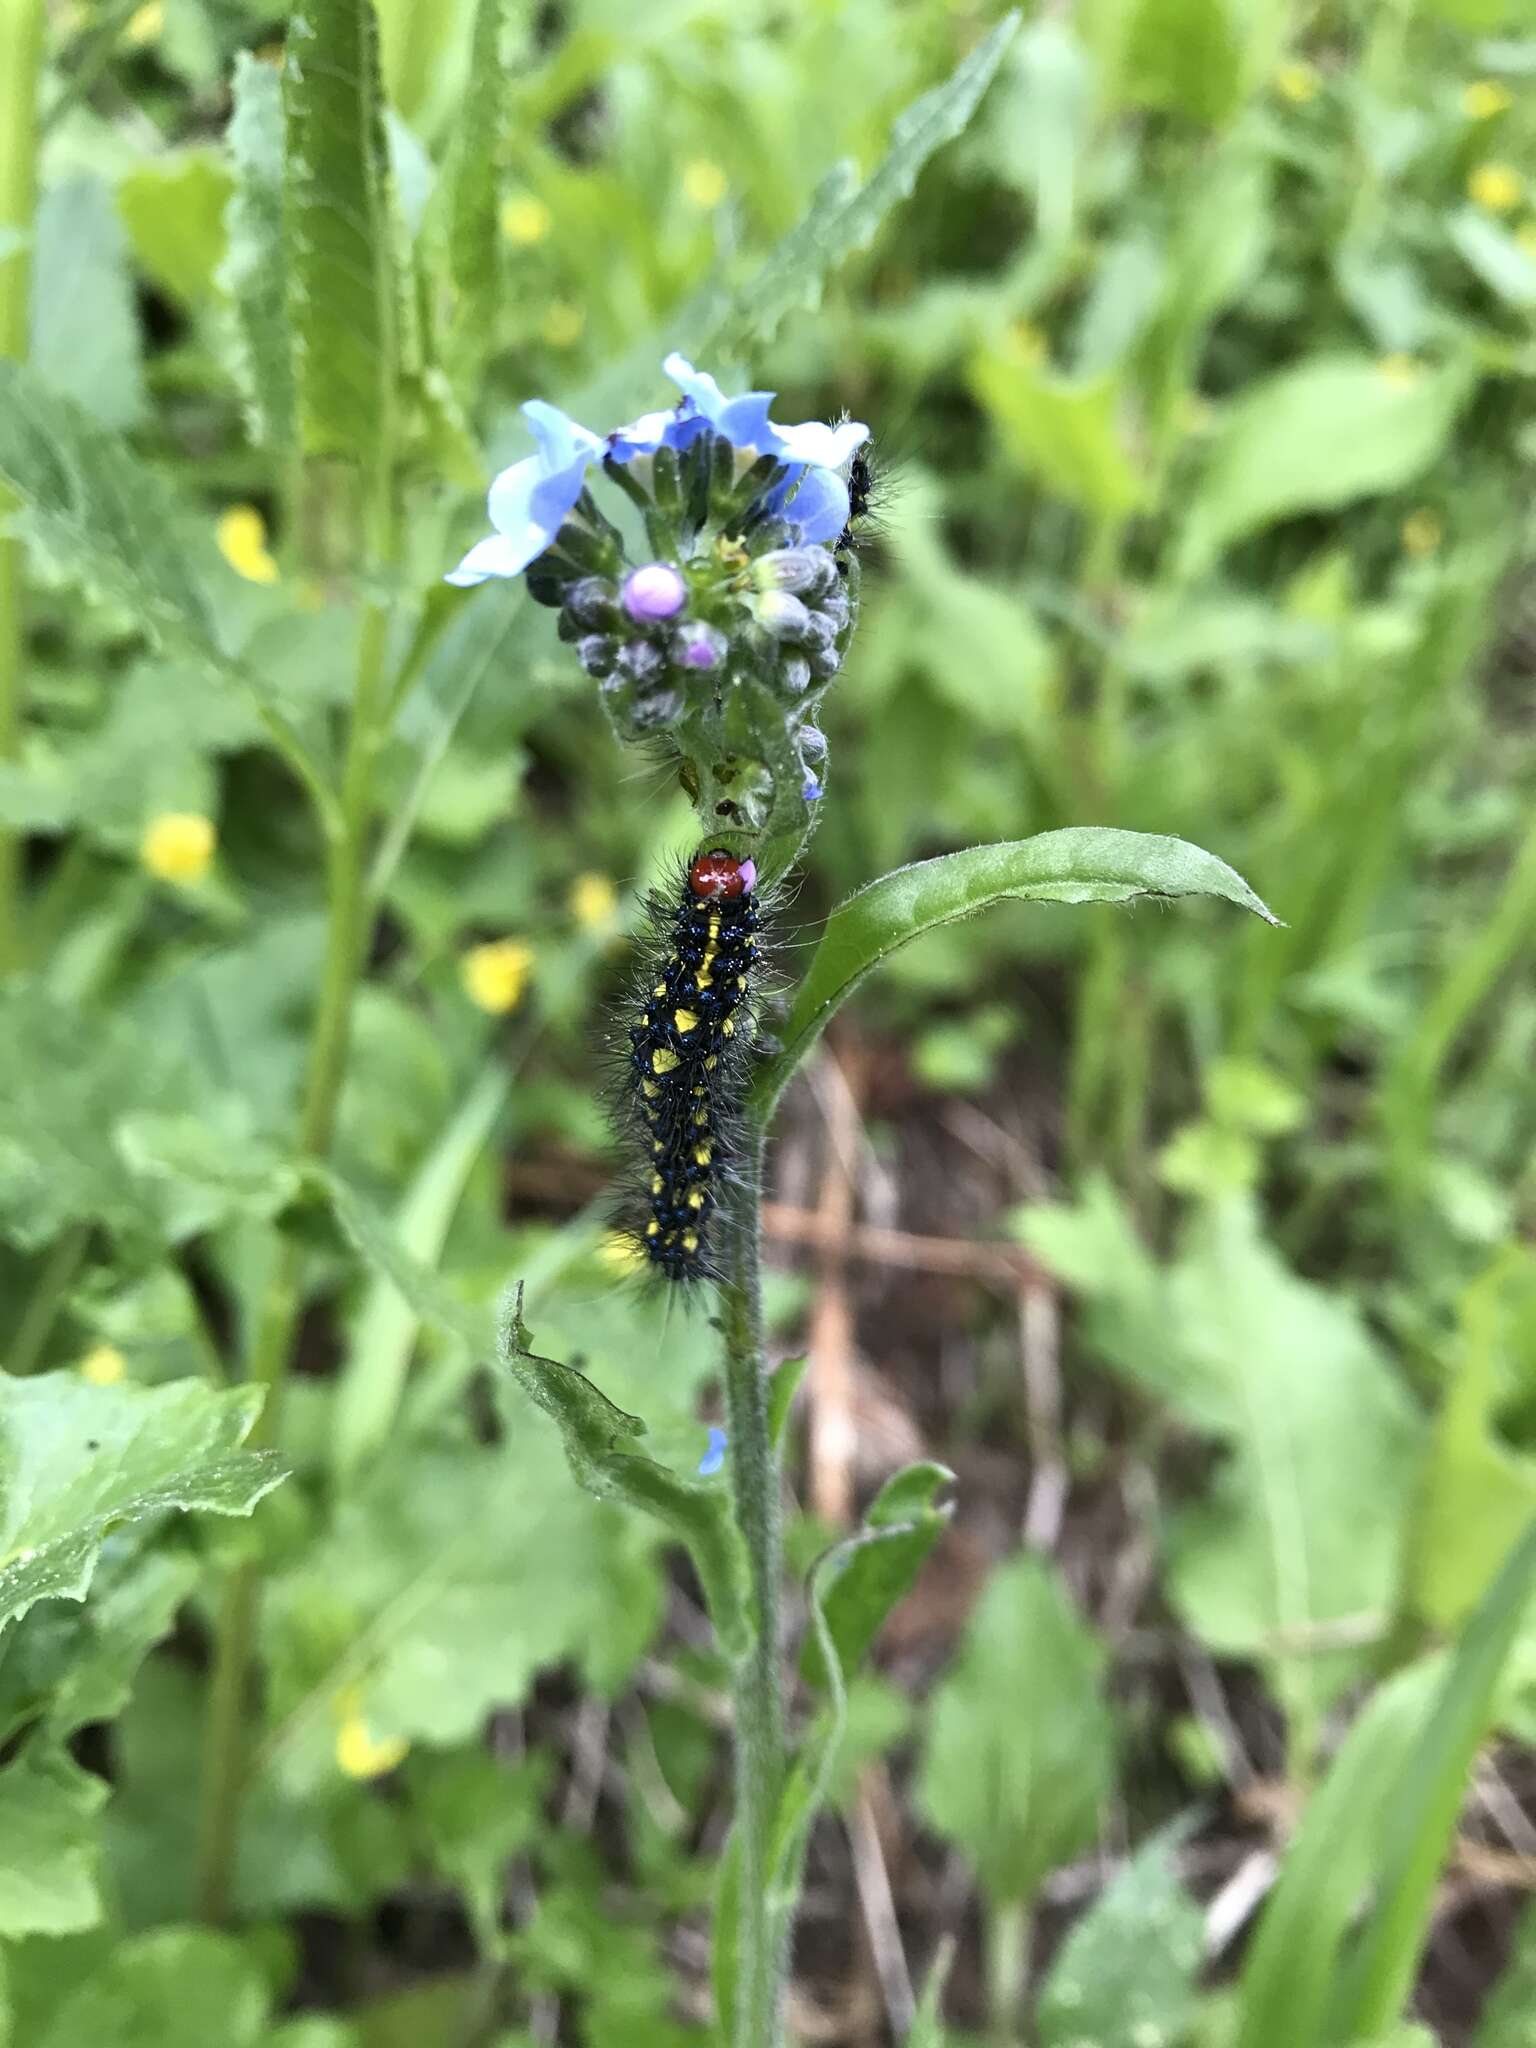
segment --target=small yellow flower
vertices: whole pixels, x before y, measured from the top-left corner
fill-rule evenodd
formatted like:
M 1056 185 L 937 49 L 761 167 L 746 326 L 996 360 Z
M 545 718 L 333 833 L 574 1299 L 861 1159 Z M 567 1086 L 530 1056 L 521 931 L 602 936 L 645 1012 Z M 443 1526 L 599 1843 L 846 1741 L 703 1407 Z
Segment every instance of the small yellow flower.
M 1426 557 L 1438 548 L 1443 538 L 1444 528 L 1440 516 L 1429 507 L 1419 507 L 1404 520 L 1401 530 L 1402 545 L 1407 553 L 1416 558 Z
M 515 1009 L 521 1000 L 535 959 L 534 949 L 523 942 L 509 938 L 480 944 L 466 952 L 461 961 L 461 978 L 466 993 L 477 1006 L 493 1015 L 505 1014 Z
M 411 1745 L 402 1737 L 377 1737 L 362 1714 L 354 1714 L 343 1720 L 338 1729 L 335 1752 L 339 1767 L 349 1777 L 360 1780 L 372 1779 L 392 1771 L 405 1759 Z
M 1489 211 L 1499 213 L 1509 212 L 1519 205 L 1524 195 L 1524 181 L 1520 173 L 1510 165 L 1496 162 L 1487 162 L 1477 166 L 1470 175 L 1467 188 L 1469 196 L 1475 204 Z
M 1303 60 L 1292 60 L 1278 66 L 1274 78 L 1275 89 L 1282 97 L 1296 105 L 1304 104 L 1312 100 L 1320 90 L 1321 79 L 1316 67 Z
M 565 301 L 556 300 L 547 310 L 542 326 L 543 339 L 550 347 L 562 349 L 574 346 L 581 336 L 585 326 L 585 316 L 581 309 Z
M 1473 121 L 1489 120 L 1508 110 L 1512 104 L 1512 96 L 1506 87 L 1495 81 L 1481 80 L 1466 85 L 1462 95 L 1462 107 L 1466 116 Z
M 1385 381 L 1396 388 L 1407 389 L 1417 383 L 1424 374 L 1425 366 L 1417 359 L 1407 353 L 1395 352 L 1380 358 L 1377 365 L 1378 372 Z
M 551 211 L 544 201 L 531 193 L 518 193 L 507 198 L 501 209 L 500 222 L 503 234 L 514 244 L 528 246 L 543 240 L 549 233 L 553 224 Z
M 597 1257 L 604 1266 L 616 1273 L 625 1273 L 644 1263 L 645 1254 L 635 1238 L 623 1232 L 612 1231 L 605 1234 L 597 1248 Z
M 571 912 L 577 923 L 589 931 L 606 929 L 613 923 L 619 898 L 613 883 L 606 875 L 598 872 L 585 872 L 577 877 L 570 889 L 568 900 Z
M 246 580 L 264 584 L 275 583 L 279 577 L 278 565 L 267 548 L 267 529 L 262 515 L 254 506 L 243 504 L 229 507 L 219 517 L 216 529 L 217 544 L 226 561 Z
M 141 47 L 150 44 L 159 38 L 164 26 L 164 11 L 163 0 L 146 0 L 146 4 L 139 7 L 129 19 L 124 32 L 126 40 L 132 45 Z
M 163 813 L 152 819 L 145 831 L 140 846 L 140 861 L 147 871 L 158 879 L 181 885 L 196 883 L 205 876 L 211 864 L 217 844 L 217 829 L 212 819 L 197 813 Z
M 682 174 L 683 192 L 690 204 L 701 210 L 711 210 L 719 205 L 726 195 L 728 188 L 728 181 L 725 173 L 719 165 L 706 158 L 696 158 L 687 163 Z
M 82 1377 L 92 1385 L 104 1387 L 121 1383 L 127 1376 L 127 1362 L 122 1352 L 110 1343 L 102 1343 L 95 1346 L 81 1359 L 78 1369 Z

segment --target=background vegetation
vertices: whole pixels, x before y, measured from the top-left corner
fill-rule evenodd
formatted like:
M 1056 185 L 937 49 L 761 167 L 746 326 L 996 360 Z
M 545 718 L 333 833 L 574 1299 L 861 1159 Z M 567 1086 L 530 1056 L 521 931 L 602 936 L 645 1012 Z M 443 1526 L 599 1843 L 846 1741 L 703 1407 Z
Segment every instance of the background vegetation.
M 727 1817 L 722 1680 L 690 1573 L 652 1530 L 573 1490 L 545 1421 L 490 1378 L 433 1300 L 482 1309 L 520 1275 L 538 1342 L 649 1418 L 658 1455 L 692 1469 L 714 1416 L 712 1330 L 634 1289 L 606 1234 L 598 1041 L 646 885 L 692 825 L 676 794 L 622 760 L 552 623 L 511 588 L 441 590 L 535 393 L 597 427 L 659 402 L 667 346 L 785 392 L 784 415 L 867 418 L 891 478 L 853 659 L 830 697 L 827 817 L 783 932 L 793 962 L 845 890 L 903 859 L 1084 821 L 1179 834 L 1230 860 L 1286 920 L 1279 933 L 1210 910 L 1006 908 L 928 936 L 862 992 L 787 1105 L 769 1215 L 774 1349 L 812 1361 L 792 1416 L 799 1574 L 903 1462 L 952 1466 L 955 1516 L 853 1692 L 835 1805 L 814 1836 L 792 2023 L 807 2043 L 1038 2041 L 1044 2048 L 1536 2044 L 1536 1632 L 1502 1563 L 1536 1511 L 1535 788 L 1527 473 L 1536 450 L 1536 41 L 1515 2 L 1108 0 L 1026 19 L 973 121 L 901 112 L 952 75 L 998 17 L 964 4 L 379 5 L 394 201 L 366 178 L 365 98 L 318 70 L 285 199 L 277 57 L 314 34 L 251 0 L 51 8 L 40 62 L 40 196 L 30 225 L 28 6 L 0 0 L 0 356 L 0 476 L 18 495 L 0 561 L 0 1357 L 0 2040 L 10 2048 L 393 2048 L 393 2043 L 673 2047 L 710 2038 L 706 1916 Z M 368 948 L 345 1075 L 314 1039 L 328 886 Z M 255 1720 L 210 1647 L 260 1565 Z M 202 1749 L 222 1722 L 256 1766 L 237 1849 Z M 241 1450 L 272 1345 L 296 1331 L 296 1371 Z M 353 260 L 388 231 L 405 288 L 382 304 Z M 329 847 L 303 783 L 317 765 L 344 793 Z M 390 1236 L 438 1281 L 407 1301 L 388 1278 Z

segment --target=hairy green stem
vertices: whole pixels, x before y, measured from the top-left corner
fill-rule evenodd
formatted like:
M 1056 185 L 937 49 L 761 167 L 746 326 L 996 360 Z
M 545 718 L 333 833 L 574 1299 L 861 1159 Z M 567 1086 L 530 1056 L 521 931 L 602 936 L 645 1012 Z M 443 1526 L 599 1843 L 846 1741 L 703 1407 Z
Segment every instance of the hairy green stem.
M 759 1248 L 763 1137 L 754 1131 L 748 1141 L 742 1177 L 726 1216 L 726 1276 L 721 1295 L 731 1488 L 736 1517 L 747 1549 L 754 1610 L 752 1643 L 736 1669 L 733 1692 L 737 1831 L 740 1857 L 736 2048 L 780 2048 L 789 1931 L 771 1896 L 776 1816 L 784 1778 L 784 1719 L 780 1643 L 780 1587 L 782 1568 L 779 1471 L 769 1420 L 768 1380 L 762 1342 Z
M 328 939 L 299 1128 L 302 1156 L 322 1159 L 330 1148 L 349 1048 L 354 996 L 364 962 L 369 926 L 366 868 L 374 769 L 382 740 L 388 617 L 384 606 L 369 606 L 360 633 L 358 672 L 342 786 L 339 833 L 328 848 Z M 210 1687 L 198 1853 L 198 1907 L 204 1920 L 219 1922 L 228 1918 L 240 1812 L 247 1775 L 245 1707 L 260 1592 L 260 1566 L 247 1561 L 232 1574 L 219 1615 Z M 278 1436 L 282 1398 L 302 1301 L 303 1251 L 297 1239 L 283 1238 L 251 1347 L 250 1376 L 267 1394 L 251 1441 L 270 1445 Z
M 0 360 L 25 361 L 28 351 L 32 236 L 37 194 L 38 125 L 37 104 L 44 45 L 44 0 L 0 0 Z M 0 536 L 0 764 L 19 757 L 24 696 L 25 631 L 21 543 Z M 0 829 L 0 976 L 16 969 L 21 957 L 20 911 L 21 839 L 16 833 Z M 6 509 L 0 493 L 0 515 Z

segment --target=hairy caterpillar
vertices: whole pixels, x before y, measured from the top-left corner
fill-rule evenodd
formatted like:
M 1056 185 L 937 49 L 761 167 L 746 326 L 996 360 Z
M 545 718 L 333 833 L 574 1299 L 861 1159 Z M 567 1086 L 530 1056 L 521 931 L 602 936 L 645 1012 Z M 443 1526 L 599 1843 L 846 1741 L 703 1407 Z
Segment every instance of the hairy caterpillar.
M 732 1121 L 745 1044 L 743 1007 L 753 996 L 760 923 L 755 864 L 717 849 L 700 852 L 689 865 L 680 899 L 670 917 L 670 949 L 646 990 L 640 1021 L 629 1031 L 628 1080 L 638 1119 L 648 1138 L 647 1220 L 636 1234 L 647 1259 L 671 1280 L 686 1282 L 709 1276 L 708 1228 L 730 1160 Z

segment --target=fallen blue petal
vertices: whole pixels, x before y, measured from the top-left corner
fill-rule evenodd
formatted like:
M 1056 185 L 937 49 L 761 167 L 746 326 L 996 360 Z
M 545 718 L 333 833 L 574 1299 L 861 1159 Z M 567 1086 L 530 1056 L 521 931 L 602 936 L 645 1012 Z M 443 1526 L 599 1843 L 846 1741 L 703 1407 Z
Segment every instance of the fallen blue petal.
M 710 1477 L 716 1475 L 723 1468 L 728 1440 L 727 1431 L 717 1426 L 710 1426 L 708 1433 L 708 1446 L 697 1468 L 700 1476 Z

